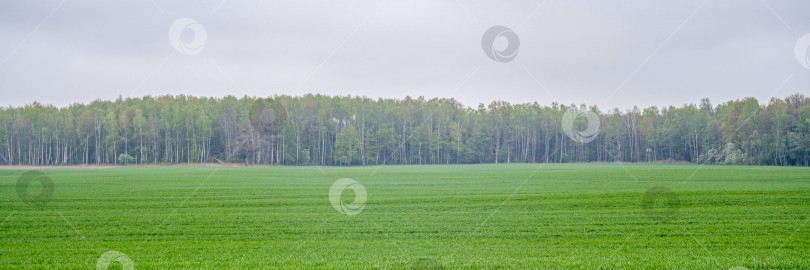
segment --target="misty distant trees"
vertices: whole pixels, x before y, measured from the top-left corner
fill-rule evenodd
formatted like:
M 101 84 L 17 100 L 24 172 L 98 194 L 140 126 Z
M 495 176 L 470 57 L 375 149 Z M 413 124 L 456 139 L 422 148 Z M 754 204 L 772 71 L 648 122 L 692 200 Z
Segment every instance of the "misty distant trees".
M 590 143 L 579 143 L 567 137 L 562 126 L 562 115 L 572 107 L 555 103 L 549 106 L 495 102 L 475 108 L 465 107 L 451 99 L 406 98 L 401 100 L 309 95 L 300 97 L 280 96 L 266 99 L 226 97 L 221 99 L 185 96 L 164 96 L 98 101 L 61 108 L 34 103 L 23 107 L 0 108 L 0 165 L 140 164 L 221 162 L 292 165 L 455 164 L 459 163 L 564 162 L 648 162 L 666 160 L 711 164 L 782 165 L 810 166 L 810 98 L 797 94 L 783 99 L 774 98 L 763 105 L 753 98 L 731 101 L 715 106 L 708 101 L 676 107 L 602 111 L 595 107 L 583 108 L 598 114 L 600 125 L 598 136 Z M 587 125 L 585 119 L 577 118 L 574 125 L 581 130 Z

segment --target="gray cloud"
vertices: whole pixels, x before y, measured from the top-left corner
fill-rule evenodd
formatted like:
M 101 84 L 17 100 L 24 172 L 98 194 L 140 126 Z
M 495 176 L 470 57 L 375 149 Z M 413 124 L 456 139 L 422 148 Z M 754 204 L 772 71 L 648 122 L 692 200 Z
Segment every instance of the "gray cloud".
M 810 31 L 810 21 L 804 11 L 810 10 L 810 1 L 707 1 L 699 0 L 662 2 L 658 1 L 432 1 L 277 1 L 254 3 L 231 1 L 167 1 L 111 2 L 67 1 L 48 18 L 61 1 L 15 1 L 0 3 L 0 61 L 7 59 L 0 67 L 0 106 L 20 106 L 35 101 L 63 106 L 72 103 L 129 96 L 184 94 L 211 96 L 240 95 L 269 96 L 279 94 L 298 95 L 309 93 L 395 98 L 409 96 L 453 97 L 469 106 L 493 101 L 597 104 L 601 109 L 675 105 L 694 103 L 707 96 L 716 103 L 749 96 L 764 100 L 798 92 L 808 94 L 810 70 L 804 69 L 792 55 L 796 39 Z M 168 41 L 168 29 L 176 19 L 190 17 L 203 24 L 209 35 L 204 51 L 191 57 L 175 51 Z M 480 44 L 484 31 L 494 25 L 505 25 L 516 32 L 522 44 L 516 60 L 500 64 L 486 57 Z

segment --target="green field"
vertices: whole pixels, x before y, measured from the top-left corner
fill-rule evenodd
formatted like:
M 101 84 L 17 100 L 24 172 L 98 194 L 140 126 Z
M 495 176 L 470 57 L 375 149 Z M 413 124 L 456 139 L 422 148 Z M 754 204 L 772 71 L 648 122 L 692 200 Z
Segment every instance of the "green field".
M 27 190 L 34 202 L 25 204 L 17 193 L 22 170 L 0 170 L 0 269 L 95 269 L 101 255 L 109 251 L 124 252 L 137 269 L 302 269 L 536 269 L 728 269 L 741 266 L 750 269 L 809 269 L 810 259 L 810 168 L 636 164 L 495 164 L 487 165 L 391 166 L 373 167 L 212 167 L 201 166 L 125 167 L 91 170 L 41 170 L 53 183 L 53 193 L 48 202 L 35 203 L 43 185 L 34 180 Z M 355 179 L 366 191 L 367 201 L 355 216 L 341 213 L 330 202 L 330 187 L 341 178 Z M 348 190 L 341 195 L 344 205 L 353 206 L 354 190 Z M 110 269 L 121 268 L 121 262 L 113 262 Z

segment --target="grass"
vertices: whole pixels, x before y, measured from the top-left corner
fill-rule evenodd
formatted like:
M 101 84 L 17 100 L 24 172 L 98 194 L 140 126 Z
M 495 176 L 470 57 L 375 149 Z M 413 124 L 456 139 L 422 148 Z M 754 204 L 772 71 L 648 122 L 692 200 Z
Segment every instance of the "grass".
M 54 183 L 53 195 L 45 206 L 23 203 L 16 192 L 17 180 L 24 171 L 0 171 L 0 269 L 93 269 L 102 253 L 115 250 L 126 254 L 138 269 L 274 269 L 359 269 L 728 269 L 741 266 L 750 269 L 810 269 L 810 168 L 783 167 L 707 166 L 659 164 L 495 164 L 467 165 L 355 167 L 206 167 L 202 166 L 126 167 L 95 170 L 42 170 Z M 358 215 L 343 215 L 330 204 L 330 186 L 340 178 L 354 179 L 364 187 L 368 198 Z M 644 195 L 654 187 L 662 191 L 649 209 L 642 208 Z M 340 196 L 344 204 L 351 204 L 355 196 L 349 189 Z M 27 192 L 37 195 L 42 187 L 35 180 Z M 116 261 L 110 269 L 122 267 Z M 668 204 L 673 196 L 679 203 Z

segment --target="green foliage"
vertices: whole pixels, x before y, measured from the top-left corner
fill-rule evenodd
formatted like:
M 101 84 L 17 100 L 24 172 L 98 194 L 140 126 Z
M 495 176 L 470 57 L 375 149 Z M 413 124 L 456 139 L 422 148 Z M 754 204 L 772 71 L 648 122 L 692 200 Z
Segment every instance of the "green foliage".
M 783 99 L 770 99 L 766 105 L 753 98 L 725 102 L 715 106 L 707 99 L 677 107 L 632 109 L 602 111 L 598 108 L 579 105 L 512 104 L 499 101 L 467 108 L 452 99 L 405 98 L 400 100 L 314 95 L 261 98 L 166 96 L 121 99 L 72 105 L 64 109 L 37 103 L 18 108 L 0 108 L 0 164 L 55 165 L 84 164 L 115 164 L 122 153 L 133 156 L 138 164 L 221 162 L 274 165 L 350 165 L 495 163 L 629 162 L 681 161 L 710 164 L 730 164 L 810 166 L 810 98 L 796 94 Z M 598 132 L 591 143 L 581 143 L 568 138 L 562 126 L 562 117 L 571 106 L 597 113 L 600 123 Z M 575 118 L 572 125 L 580 131 L 589 124 L 585 118 Z
M 0 208 L 3 214 L 0 248 L 3 269 L 95 269 L 99 256 L 109 250 L 123 252 L 134 262 L 135 269 L 410 269 L 433 266 L 448 269 L 732 269 L 738 265 L 751 269 L 810 269 L 807 217 L 810 197 L 810 168 L 761 166 L 757 167 L 656 164 L 579 164 L 492 164 L 474 165 L 327 167 L 249 167 L 173 166 L 123 167 L 95 170 L 58 169 L 43 171 L 54 183 L 53 199 L 41 209 L 22 204 L 13 189 L 19 174 L 0 174 Z M 368 192 L 364 210 L 351 217 L 335 210 L 329 200 L 329 186 L 340 178 L 356 179 Z M 680 203 L 673 209 L 664 196 L 654 201 L 652 212 L 669 214 L 657 219 L 644 210 L 645 194 L 658 185 L 672 191 Z M 351 192 L 345 192 L 341 198 L 352 202 Z
M 132 164 L 136 162 L 136 159 L 133 157 L 125 153 L 123 153 L 118 156 L 118 164 L 126 165 L 127 164 Z
M 726 144 L 724 149 L 723 154 L 725 158 L 723 159 L 723 163 L 727 165 L 740 165 L 744 163 L 745 156 L 743 154 L 733 143 L 730 142 Z
M 350 165 L 355 164 L 358 160 L 361 144 L 354 127 L 346 126 L 338 133 L 335 145 L 335 159 L 339 165 Z

